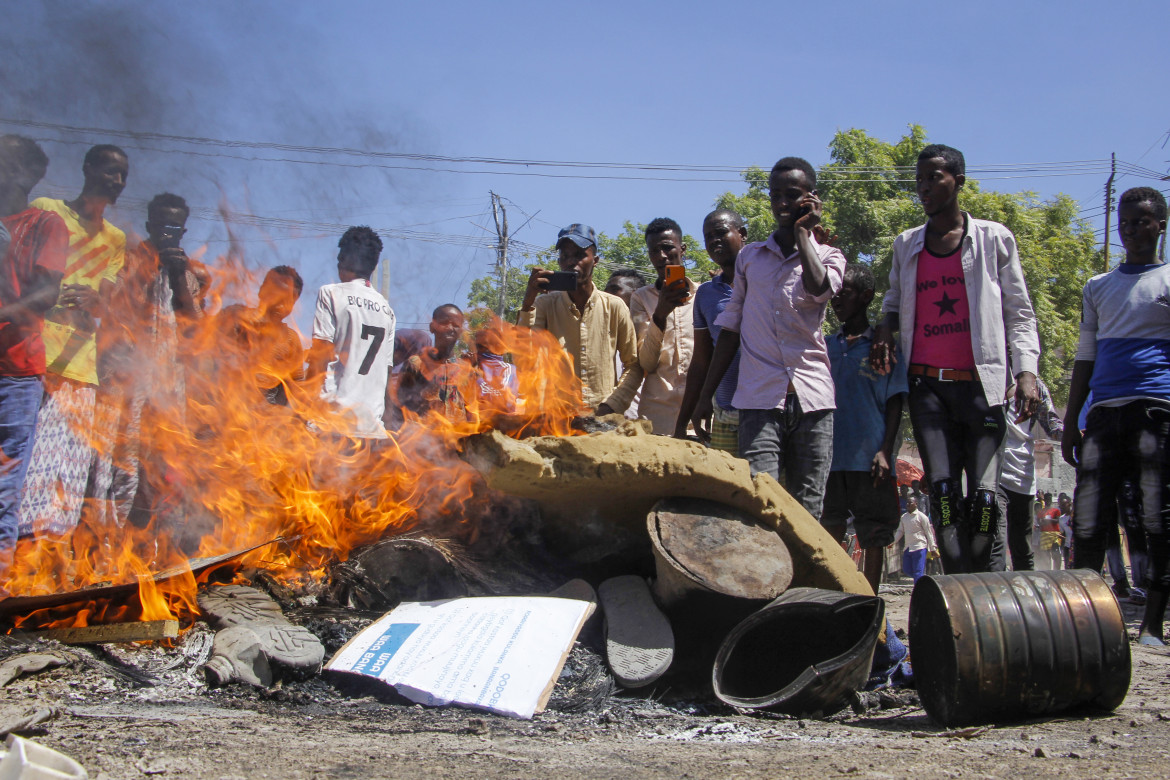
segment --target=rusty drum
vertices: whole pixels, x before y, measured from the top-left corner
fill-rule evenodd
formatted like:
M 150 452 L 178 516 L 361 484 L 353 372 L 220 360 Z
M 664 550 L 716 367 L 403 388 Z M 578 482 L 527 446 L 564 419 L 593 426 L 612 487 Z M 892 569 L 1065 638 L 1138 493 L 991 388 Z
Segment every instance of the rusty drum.
M 1130 683 L 1131 657 L 1125 622 L 1116 598 L 1101 575 L 1087 570 L 1004 572 L 922 577 L 914 588 L 910 609 L 910 645 L 917 688 L 927 714 L 946 727 L 1036 717 L 1080 707 L 1114 710 L 1124 699 Z

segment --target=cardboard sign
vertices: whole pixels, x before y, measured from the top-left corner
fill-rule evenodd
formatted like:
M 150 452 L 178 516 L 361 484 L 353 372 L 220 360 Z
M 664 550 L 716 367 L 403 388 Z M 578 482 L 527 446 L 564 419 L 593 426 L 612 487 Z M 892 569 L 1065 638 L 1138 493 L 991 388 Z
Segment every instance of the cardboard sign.
M 325 666 L 330 671 L 362 675 L 382 681 L 412 701 L 430 706 L 455 704 L 528 720 L 544 707 L 582 625 L 596 606 L 590 602 L 548 597 L 486 597 L 403 603 L 352 638 Z

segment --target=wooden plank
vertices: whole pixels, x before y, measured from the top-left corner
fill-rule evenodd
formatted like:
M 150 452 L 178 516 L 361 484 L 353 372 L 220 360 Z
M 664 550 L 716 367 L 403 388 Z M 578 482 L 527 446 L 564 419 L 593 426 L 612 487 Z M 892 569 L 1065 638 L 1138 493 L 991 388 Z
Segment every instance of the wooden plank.
M 85 627 L 52 629 L 32 632 L 26 632 L 28 636 L 39 639 L 54 640 L 70 645 L 146 641 L 175 638 L 179 635 L 179 624 L 177 620 L 147 621 L 97 625 Z

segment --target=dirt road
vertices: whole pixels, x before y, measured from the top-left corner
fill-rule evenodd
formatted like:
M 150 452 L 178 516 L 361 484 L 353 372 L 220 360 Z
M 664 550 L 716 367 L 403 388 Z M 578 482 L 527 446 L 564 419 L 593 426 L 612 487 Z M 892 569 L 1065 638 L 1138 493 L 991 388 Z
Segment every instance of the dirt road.
M 1092 718 L 1070 717 L 954 733 L 943 732 L 915 706 L 842 713 L 828 722 L 742 714 L 715 704 L 675 702 L 675 691 L 657 688 L 657 699 L 614 696 L 598 713 L 547 712 L 531 721 L 519 721 L 453 708 L 432 710 L 344 696 L 320 678 L 262 694 L 240 687 L 208 692 L 190 657 L 175 651 L 117 651 L 164 681 L 156 687 L 134 688 L 94 669 L 59 669 L 19 679 L 1 690 L 0 711 L 50 703 L 61 711 L 32 737 L 83 762 L 93 778 L 396 778 L 452 776 L 570 778 L 693 777 L 1003 777 L 1013 775 L 1072 778 L 1170 777 L 1170 652 L 1133 646 L 1134 672 L 1130 694 L 1116 714 Z M 909 593 L 886 595 L 895 626 L 905 626 Z M 1125 605 L 1128 618 L 1136 621 L 1138 608 Z M 196 634 L 185 642 L 204 641 Z

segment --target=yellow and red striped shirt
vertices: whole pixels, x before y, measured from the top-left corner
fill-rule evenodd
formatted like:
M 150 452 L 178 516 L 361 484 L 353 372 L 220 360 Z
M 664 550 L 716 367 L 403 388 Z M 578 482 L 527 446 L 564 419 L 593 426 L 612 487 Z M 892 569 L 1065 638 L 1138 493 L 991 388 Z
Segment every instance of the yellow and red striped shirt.
M 64 221 L 69 232 L 69 247 L 62 284 L 84 284 L 98 291 L 103 280 L 114 283 L 124 263 L 125 247 L 125 233 L 105 220 L 96 225 L 82 220 L 80 216 L 62 200 L 38 197 L 30 206 L 58 214 Z M 97 346 L 93 330 L 81 330 L 70 325 L 52 321 L 50 312 L 45 321 L 43 332 L 47 372 L 89 384 L 98 384 L 96 361 Z

